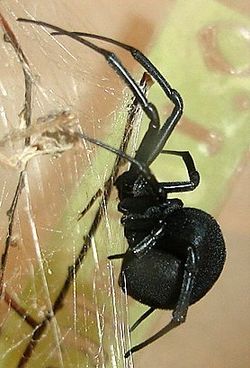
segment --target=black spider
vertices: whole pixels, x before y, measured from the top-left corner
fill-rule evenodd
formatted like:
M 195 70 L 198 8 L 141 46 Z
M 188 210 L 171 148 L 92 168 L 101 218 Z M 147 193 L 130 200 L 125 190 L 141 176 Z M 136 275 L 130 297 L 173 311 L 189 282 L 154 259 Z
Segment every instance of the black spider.
M 131 329 L 133 330 L 156 309 L 173 309 L 172 320 L 157 333 L 127 352 L 125 358 L 154 341 L 185 321 L 189 306 L 203 297 L 213 285 L 222 271 L 226 255 L 224 240 L 219 225 L 213 217 L 199 209 L 185 207 L 180 199 L 168 199 L 168 193 L 191 191 L 199 185 L 199 176 L 190 153 L 186 151 L 175 151 L 163 150 L 164 146 L 182 115 L 183 107 L 182 99 L 178 92 L 174 90 L 152 63 L 140 51 L 133 47 L 103 36 L 79 32 L 69 32 L 44 22 L 23 19 L 19 21 L 34 23 L 54 30 L 53 35 L 66 35 L 87 46 L 105 57 L 108 63 L 124 81 L 133 94 L 150 121 L 148 129 L 142 140 L 134 158 L 130 158 L 127 154 L 83 134 L 82 137 L 129 160 L 131 165 L 128 171 L 119 176 L 115 184 L 117 188 L 120 202 L 118 208 L 123 215 L 121 221 L 124 227 L 124 233 L 128 243 L 128 250 L 123 254 L 112 255 L 109 259 L 122 258 L 122 263 L 119 284 L 123 290 L 136 300 L 151 307 L 135 322 Z M 148 102 L 147 97 L 120 61 L 115 54 L 88 41 L 84 38 L 97 39 L 114 44 L 130 52 L 133 57 L 151 75 L 174 105 L 171 114 L 161 126 L 157 109 L 152 103 Z M 166 153 L 183 158 L 190 180 L 182 182 L 158 182 L 148 167 L 161 153 Z

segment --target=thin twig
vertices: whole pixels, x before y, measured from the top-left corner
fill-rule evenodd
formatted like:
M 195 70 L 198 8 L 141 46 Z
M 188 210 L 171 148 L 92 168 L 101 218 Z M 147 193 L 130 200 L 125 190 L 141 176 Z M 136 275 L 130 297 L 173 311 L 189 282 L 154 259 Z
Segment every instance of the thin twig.
M 25 124 L 27 128 L 31 125 L 31 109 L 32 81 L 32 77 L 28 61 L 23 52 L 22 49 L 9 25 L 2 15 L 0 13 L 0 24 L 4 31 L 4 37 L 5 41 L 11 44 L 15 52 L 22 67 L 23 73 L 24 75 L 25 87 L 24 106 L 21 112 L 21 116 L 23 117 Z M 22 191 L 24 184 L 24 174 L 25 170 L 22 170 L 19 175 L 19 177 L 17 185 L 11 205 L 7 212 L 8 220 L 8 226 L 4 249 L 3 253 L 1 257 L 0 272 L 0 298 L 4 290 L 4 277 L 8 256 L 9 248 L 11 244 L 13 232 L 14 220 L 15 215 L 18 201 Z M 26 137 L 24 143 L 27 147 L 30 143 L 30 137 Z
M 104 184 L 104 191 L 103 189 L 101 200 L 97 210 L 93 221 L 88 233 L 84 238 L 84 243 L 74 263 L 68 267 L 68 274 L 60 291 L 53 305 L 52 312 L 48 314 L 36 329 L 34 329 L 31 339 L 25 349 L 17 367 L 22 368 L 27 364 L 35 348 L 42 336 L 48 324 L 55 315 L 62 307 L 66 296 L 72 283 L 76 276 L 82 264 L 84 258 L 91 245 L 91 241 L 95 234 L 104 215 L 104 209 L 110 197 L 114 183 L 118 176 L 120 168 L 123 163 L 123 159 L 119 156 L 117 156 L 112 169 L 110 176 Z M 133 130 L 133 126 L 139 109 L 139 105 L 137 100 L 133 99 L 128 116 L 121 144 L 119 150 L 125 152 L 127 148 Z M 150 87 L 152 81 L 150 77 L 147 73 L 144 73 L 140 83 L 143 89 L 146 90 Z M 94 200 L 98 198 L 99 190 L 91 199 L 86 207 L 88 209 L 93 205 Z M 85 209 L 82 213 L 86 213 Z
M 7 304 L 24 320 L 26 321 L 28 325 L 32 327 L 34 329 L 38 327 L 39 326 L 39 322 L 34 319 L 30 314 L 28 314 L 26 310 L 20 306 L 16 300 L 12 297 L 10 295 L 6 290 L 4 293 L 4 299 Z

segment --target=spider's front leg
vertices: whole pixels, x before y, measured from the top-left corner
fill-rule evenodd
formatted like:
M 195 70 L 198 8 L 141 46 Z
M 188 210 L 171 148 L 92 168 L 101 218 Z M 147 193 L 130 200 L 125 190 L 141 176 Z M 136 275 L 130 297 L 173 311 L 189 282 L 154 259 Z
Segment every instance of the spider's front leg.
M 175 182 L 165 182 L 159 183 L 159 188 L 162 190 L 166 191 L 167 193 L 192 191 L 198 186 L 200 181 L 200 177 L 199 173 L 196 169 L 193 158 L 192 158 L 191 154 L 187 151 L 164 150 L 163 150 L 161 153 L 164 153 L 177 156 L 180 156 L 183 160 L 185 164 L 188 173 L 189 179 L 189 181 Z

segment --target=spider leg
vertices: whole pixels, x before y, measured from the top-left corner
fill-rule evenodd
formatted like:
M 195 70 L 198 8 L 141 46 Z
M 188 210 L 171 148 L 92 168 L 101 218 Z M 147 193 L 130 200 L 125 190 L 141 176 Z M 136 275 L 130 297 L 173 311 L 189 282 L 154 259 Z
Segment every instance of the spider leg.
M 148 131 L 145 135 L 139 148 L 136 155 L 136 159 L 145 161 L 149 165 L 154 161 L 161 151 L 165 144 L 181 117 L 183 110 L 183 101 L 179 93 L 174 89 L 173 89 L 169 83 L 160 72 L 142 52 L 134 47 L 104 36 L 82 32 L 72 32 L 72 34 L 79 36 L 96 39 L 113 44 L 130 52 L 133 58 L 155 79 L 169 99 L 173 102 L 174 106 L 171 115 L 167 118 L 162 127 L 159 131 L 157 135 L 153 137 L 154 128 L 150 123 Z M 52 35 L 59 35 L 53 32 Z
M 133 253 L 136 257 L 140 258 L 141 257 L 150 251 L 153 247 L 157 245 L 160 238 L 164 236 L 165 232 L 165 225 L 164 223 L 161 227 L 149 233 L 145 238 L 132 248 L 128 248 L 127 253 L 129 252 Z
M 111 255 L 107 257 L 109 260 L 120 259 L 124 258 L 124 257 L 126 253 L 121 253 L 119 254 Z
M 107 62 L 124 81 L 136 98 L 141 106 L 143 110 L 150 120 L 148 131 L 145 135 L 137 152 L 136 159 L 150 165 L 160 153 L 179 120 L 183 111 L 183 102 L 179 93 L 174 89 L 170 85 L 159 71 L 144 54 L 137 49 L 133 47 L 111 39 L 97 35 L 77 32 L 69 32 L 61 28 L 42 21 L 36 21 L 22 18 L 18 18 L 19 21 L 36 24 L 53 29 L 52 35 L 66 35 L 72 38 L 90 48 L 96 52 L 104 56 Z M 103 48 L 99 47 L 83 38 L 80 36 L 94 38 L 112 43 L 130 52 L 133 57 L 157 82 L 163 90 L 167 97 L 175 104 L 170 116 L 165 121 L 162 127 L 160 128 L 159 114 L 155 106 L 148 101 L 145 94 L 127 70 L 113 52 L 111 52 Z
M 59 27 L 53 25 L 46 22 L 40 21 L 36 21 L 29 19 L 22 18 L 18 18 L 17 21 L 35 24 L 48 28 L 52 29 L 57 32 L 52 33 L 54 36 L 59 35 L 65 35 L 90 48 L 94 51 L 100 54 L 105 58 L 107 62 L 114 70 L 124 81 L 133 94 L 136 98 L 141 107 L 152 123 L 154 127 L 158 130 L 159 124 L 159 117 L 158 112 L 156 108 L 152 103 L 148 102 L 146 95 L 140 86 L 136 82 L 114 53 L 96 45 L 91 42 L 84 39 L 72 32 L 67 31 Z
M 134 331 L 147 317 L 155 311 L 155 308 L 152 307 L 150 308 L 138 318 L 136 322 L 130 327 L 130 332 Z
M 158 155 L 164 146 L 166 142 L 179 120 L 182 114 L 183 108 L 183 102 L 181 97 L 179 93 L 174 89 L 173 89 L 169 83 L 163 76 L 160 72 L 144 54 L 139 50 L 134 47 L 115 40 L 111 38 L 95 34 L 92 34 L 84 32 L 71 32 L 75 35 L 90 38 L 96 39 L 113 44 L 126 50 L 130 52 L 132 56 L 159 84 L 168 98 L 173 102 L 175 106 L 170 116 L 166 121 L 161 129 L 160 129 L 156 146 L 153 152 L 150 160 L 146 160 L 149 165 Z M 138 157 L 145 151 L 145 147 L 148 147 L 149 140 L 146 145 L 146 143 L 140 146 L 140 152 L 141 153 L 137 152 Z
M 155 334 L 143 342 L 133 347 L 125 353 L 125 359 L 135 352 L 140 350 L 153 342 L 163 336 L 174 328 L 185 322 L 186 317 L 189 305 L 192 289 L 197 268 L 197 263 L 194 250 L 189 246 L 187 260 L 185 266 L 180 294 L 177 304 L 173 312 L 171 321 L 163 328 Z
M 180 192 L 191 191 L 195 189 L 199 184 L 200 180 L 200 177 L 198 172 L 196 169 L 193 159 L 191 155 L 188 151 L 163 150 L 161 153 L 164 153 L 177 156 L 180 156 L 183 160 L 185 164 L 187 171 L 188 171 L 189 181 L 177 182 L 173 182 L 159 183 L 159 189 L 164 190 L 168 193 L 173 192 Z
M 140 171 L 147 181 L 149 181 L 155 188 L 157 190 L 158 183 L 154 176 L 151 172 L 149 168 L 142 161 L 142 163 L 130 156 L 124 152 L 109 145 L 103 142 L 96 139 L 90 137 L 84 133 L 82 132 L 74 132 L 75 137 L 78 138 L 84 139 L 87 141 L 105 149 L 108 151 L 112 152 L 120 157 L 125 159 L 129 162 L 136 166 Z
M 95 202 L 111 184 L 111 181 L 114 182 L 118 176 L 119 168 L 122 164 L 121 162 L 121 158 L 118 154 L 115 162 L 114 166 L 109 178 L 104 183 L 103 189 L 99 188 L 89 201 L 85 208 L 81 211 L 79 215 L 77 220 L 80 221 L 90 209 L 94 204 Z M 130 139 L 131 133 L 130 129 L 132 129 L 133 121 L 137 113 L 138 108 L 138 104 L 136 99 L 134 98 L 130 106 L 124 133 L 121 144 L 119 148 L 122 151 L 126 151 L 129 139 Z M 152 81 L 149 75 L 145 71 L 140 81 L 140 85 L 146 93 L 148 88 L 152 85 Z

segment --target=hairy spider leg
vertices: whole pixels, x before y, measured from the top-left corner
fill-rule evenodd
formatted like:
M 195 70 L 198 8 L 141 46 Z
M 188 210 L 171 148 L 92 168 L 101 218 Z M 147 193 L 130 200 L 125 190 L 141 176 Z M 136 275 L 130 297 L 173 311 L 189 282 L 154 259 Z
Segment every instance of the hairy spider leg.
M 194 161 L 190 153 L 191 152 L 186 151 L 164 150 L 160 153 L 174 155 L 176 156 L 180 156 L 183 160 L 185 164 L 188 173 L 189 179 L 189 181 L 167 182 L 162 182 L 158 184 L 160 189 L 166 191 L 167 193 L 193 191 L 199 184 L 200 180 L 200 176 L 195 166 Z
M 170 322 L 166 326 L 146 340 L 130 349 L 125 354 L 125 358 L 127 358 L 135 352 L 140 350 L 153 342 L 163 336 L 171 330 L 185 322 L 186 317 L 189 305 L 190 297 L 192 291 L 192 287 L 194 282 L 194 278 L 197 271 L 197 262 L 196 258 L 195 253 L 192 247 L 188 247 L 188 252 L 187 259 L 185 265 L 183 279 L 180 293 L 177 304 L 172 314 L 172 318 Z

